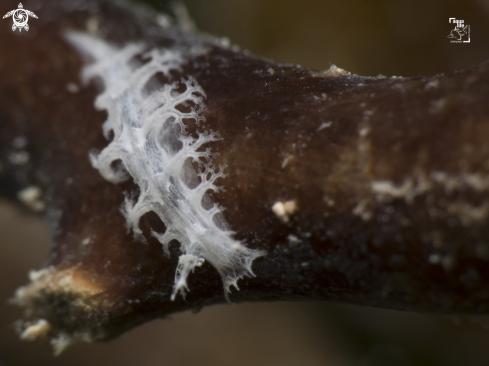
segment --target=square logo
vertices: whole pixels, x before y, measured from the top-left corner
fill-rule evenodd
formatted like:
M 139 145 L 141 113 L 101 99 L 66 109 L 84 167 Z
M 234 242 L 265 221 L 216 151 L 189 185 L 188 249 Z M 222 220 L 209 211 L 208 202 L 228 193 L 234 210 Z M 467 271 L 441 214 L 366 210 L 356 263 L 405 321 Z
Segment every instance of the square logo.
M 446 37 L 451 39 L 449 43 L 470 43 L 470 25 L 464 25 L 464 20 L 458 20 L 455 18 L 449 18 L 449 23 L 454 24 L 455 24 L 455 28 L 451 30 L 449 35 Z

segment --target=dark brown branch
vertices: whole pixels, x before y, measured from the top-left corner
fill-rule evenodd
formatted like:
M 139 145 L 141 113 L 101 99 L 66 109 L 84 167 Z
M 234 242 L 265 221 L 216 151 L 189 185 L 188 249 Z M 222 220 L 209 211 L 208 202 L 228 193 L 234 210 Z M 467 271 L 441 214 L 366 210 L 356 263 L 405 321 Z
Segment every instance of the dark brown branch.
M 92 106 L 98 93 L 97 85 L 78 86 L 83 61 L 62 36 L 66 29 L 90 31 L 118 46 L 142 40 L 150 47 L 182 49 L 187 63 L 173 78 L 193 76 L 207 93 L 204 129 L 218 131 L 223 139 L 213 144 L 216 165 L 226 165 L 227 177 L 219 182 L 225 190 L 211 195 L 225 210 L 223 214 L 238 238 L 250 248 L 267 250 L 267 255 L 252 263 L 256 277 L 239 280 L 240 291 L 232 291 L 231 301 L 324 300 L 413 311 L 482 314 L 488 313 L 489 207 L 489 66 L 485 64 L 464 72 L 427 78 L 370 78 L 351 75 L 339 69 L 318 72 L 260 59 L 221 45 L 214 39 L 184 32 L 175 27 L 162 27 L 152 13 L 123 4 L 89 1 L 85 10 L 65 10 L 55 1 L 44 1 L 36 25 L 26 34 L 0 33 L 0 163 L 0 187 L 3 195 L 13 198 L 24 192 L 23 202 L 44 214 L 53 232 L 53 247 L 47 268 L 19 293 L 16 300 L 26 308 L 26 339 L 45 332 L 56 341 L 60 350 L 65 342 L 108 340 L 143 322 L 175 312 L 224 302 L 221 278 L 208 261 L 189 276 L 187 299 L 170 300 L 179 253 L 179 243 L 170 246 L 171 256 L 165 258 L 161 244 L 147 234 L 162 222 L 148 214 L 141 222 L 149 243 L 136 242 L 128 232 L 120 208 L 126 192 L 138 189 L 132 182 L 116 185 L 104 180 L 88 159 L 89 151 L 107 146 L 101 131 L 106 115 Z M 50 323 L 43 329 L 40 318 Z

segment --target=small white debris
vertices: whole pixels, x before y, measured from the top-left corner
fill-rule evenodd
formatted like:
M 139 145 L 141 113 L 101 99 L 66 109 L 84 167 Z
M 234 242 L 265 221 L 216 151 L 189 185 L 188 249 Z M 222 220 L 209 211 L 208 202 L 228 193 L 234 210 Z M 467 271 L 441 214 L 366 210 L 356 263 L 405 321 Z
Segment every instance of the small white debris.
M 364 137 L 369 134 L 370 130 L 369 127 L 362 127 L 359 132 L 359 135 L 362 137 Z
M 70 336 L 64 333 L 62 333 L 56 338 L 52 339 L 50 343 L 53 347 L 55 356 L 59 356 L 62 352 L 75 342 L 75 340 Z
M 95 17 L 91 17 L 87 19 L 86 24 L 86 29 L 88 33 L 92 35 L 96 35 L 98 31 L 99 27 L 99 22 L 97 18 Z
M 40 200 L 42 194 L 42 190 L 38 187 L 34 186 L 30 186 L 20 191 L 17 195 L 18 199 L 26 206 L 32 210 L 38 212 L 43 211 L 45 207 L 44 202 Z
M 287 201 L 284 203 L 284 207 L 287 214 L 292 215 L 297 209 L 297 205 L 295 201 L 291 200 L 292 201 Z
M 371 187 L 374 192 L 381 195 L 392 196 L 390 197 L 398 198 L 406 196 L 413 187 L 411 180 L 406 180 L 400 187 L 396 187 L 392 181 L 376 181 L 372 182 Z
M 272 211 L 274 212 L 276 216 L 280 218 L 284 218 L 286 215 L 284 204 L 281 202 L 276 202 L 272 207 Z M 288 217 L 287 220 L 288 222 Z
M 229 38 L 225 37 L 223 37 L 219 39 L 219 42 L 221 46 L 226 48 L 230 47 L 231 43 Z
M 295 157 L 292 155 L 287 155 L 282 162 L 281 167 L 282 169 L 286 167 L 290 160 L 291 160 Z
M 369 221 L 372 219 L 373 215 L 368 209 L 368 201 L 364 199 L 360 201 L 352 211 L 353 214 L 360 217 L 365 221 Z
M 290 246 L 293 247 L 301 243 L 302 241 L 296 236 L 291 234 L 287 236 L 287 240 L 288 240 Z
M 434 89 L 439 87 L 439 83 L 440 84 L 438 79 L 437 79 L 429 81 L 425 86 L 425 89 Z
M 343 69 L 339 68 L 333 64 L 332 64 L 329 69 L 321 72 L 314 73 L 313 76 L 316 77 L 335 77 L 343 75 L 347 75 L 351 74 Z
M 335 205 L 335 201 L 330 198 L 326 197 L 324 197 L 323 200 L 329 207 L 333 207 Z
M 45 270 L 32 270 L 28 272 L 28 277 L 31 282 L 35 282 L 39 280 L 44 276 L 45 276 L 47 272 L 46 268 Z
M 27 144 L 27 139 L 23 136 L 19 136 L 15 138 L 14 138 L 12 142 L 13 147 L 19 149 L 20 149 L 24 148 Z
M 21 333 L 20 338 L 24 340 L 32 341 L 46 335 L 51 330 L 51 326 L 49 322 L 43 319 L 40 319 L 35 323 L 29 326 Z
M 81 243 L 84 246 L 86 246 L 90 244 L 91 240 L 91 239 L 92 238 L 88 237 L 84 239 L 83 239 Z
M 275 71 L 273 68 L 268 68 L 268 70 L 267 70 L 270 75 L 274 75 Z
M 295 201 L 291 200 L 290 201 L 282 202 L 278 201 L 272 206 L 272 210 L 279 219 L 285 223 L 289 222 L 289 216 L 293 214 L 294 214 L 297 209 L 297 205 Z
M 79 92 L 79 88 L 77 84 L 73 83 L 68 83 L 66 86 L 67 91 L 74 94 Z
M 8 157 L 11 163 L 15 165 L 24 165 L 29 162 L 30 158 L 30 156 L 28 152 L 24 151 L 20 151 L 18 152 L 14 152 L 10 153 Z
M 320 126 L 318 127 L 316 131 L 320 131 L 326 128 L 328 128 L 332 126 L 332 122 L 330 121 L 326 122 L 322 122 Z
M 26 202 L 30 202 L 38 199 L 41 197 L 42 193 L 41 189 L 35 186 L 31 186 L 26 188 L 18 193 L 18 198 L 23 201 Z
M 164 14 L 158 14 L 156 18 L 156 20 L 159 26 L 160 26 L 163 28 L 167 28 L 171 26 L 172 24 L 171 18 L 168 16 Z

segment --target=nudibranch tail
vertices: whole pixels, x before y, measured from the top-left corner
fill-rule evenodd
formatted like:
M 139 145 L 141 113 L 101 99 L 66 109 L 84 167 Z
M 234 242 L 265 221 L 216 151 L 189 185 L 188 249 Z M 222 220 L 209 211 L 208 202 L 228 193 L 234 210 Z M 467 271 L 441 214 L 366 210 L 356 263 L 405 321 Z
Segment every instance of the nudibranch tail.
M 80 53 L 91 58 L 92 62 L 82 70 L 82 77 L 85 82 L 98 77 L 104 85 L 104 90 L 95 101 L 96 109 L 108 111 L 108 118 L 103 126 L 103 133 L 107 139 L 113 138 L 106 148 L 90 157 L 93 165 L 105 179 L 113 183 L 119 183 L 132 178 L 140 190 L 139 196 L 127 194 L 122 209 L 128 226 L 133 232 L 136 239 L 143 240 L 143 235 L 139 225 L 140 217 L 149 212 L 154 212 L 166 226 L 166 233 L 151 233 L 163 246 L 165 255 L 169 256 L 169 242 L 178 239 L 182 251 L 176 271 L 172 299 L 179 293 L 185 297 L 188 275 L 206 261 L 213 265 L 222 277 L 226 300 L 232 284 L 237 288 L 237 281 L 244 276 L 254 276 L 251 267 L 253 260 L 266 253 L 248 248 L 241 242 L 235 239 L 222 213 L 223 208 L 213 203 L 207 192 L 220 190 L 215 181 L 224 177 L 223 167 L 217 168 L 211 164 L 213 154 L 209 148 L 203 149 L 203 145 L 220 140 L 218 132 L 197 132 L 198 137 L 193 137 L 186 132 L 186 121 L 193 120 L 197 126 L 203 119 L 205 92 L 193 77 L 171 82 L 171 71 L 181 70 L 184 59 L 178 51 L 170 49 L 162 50 L 156 49 L 143 53 L 146 47 L 140 43 L 129 44 L 121 48 L 90 35 L 77 32 L 66 32 L 66 38 Z M 157 75 L 163 76 L 168 82 L 163 83 Z M 199 167 L 197 172 L 192 163 Z

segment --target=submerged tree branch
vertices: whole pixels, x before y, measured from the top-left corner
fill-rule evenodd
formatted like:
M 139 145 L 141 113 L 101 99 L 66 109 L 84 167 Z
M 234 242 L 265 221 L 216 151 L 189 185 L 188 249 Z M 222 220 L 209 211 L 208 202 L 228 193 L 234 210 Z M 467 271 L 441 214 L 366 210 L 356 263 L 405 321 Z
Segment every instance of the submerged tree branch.
M 169 51 L 180 55 L 182 63 L 150 80 L 153 93 L 172 83 L 177 83 L 168 98 L 185 92 L 184 80 L 193 79 L 201 89 L 204 122 L 198 126 L 192 118 L 181 118 L 189 135 L 178 135 L 179 131 L 152 137 L 171 154 L 178 153 L 179 139 L 165 140 L 168 136 L 199 138 L 205 130 L 217 132 L 220 138 L 195 151 L 211 150 L 205 161 L 226 168 L 215 184 L 219 191 L 208 191 L 201 203 L 207 210 L 213 202 L 223 208 L 219 231 L 234 230 L 231 240 L 255 252 L 267 252 L 251 263 L 255 277 L 241 278 L 229 295 L 231 302 L 264 301 L 324 300 L 404 310 L 446 313 L 486 314 L 489 310 L 489 232 L 488 228 L 489 202 L 489 67 L 486 63 L 467 71 L 427 78 L 358 77 L 335 67 L 321 73 L 257 58 L 210 37 L 187 33 L 151 12 L 127 3 L 88 0 L 76 8 L 65 8 L 54 1 L 44 1 L 28 34 L 0 33 L 0 171 L 0 192 L 7 198 L 16 199 L 45 216 L 53 234 L 53 245 L 46 268 L 31 274 L 31 283 L 17 292 L 15 301 L 26 309 L 22 338 L 31 339 L 48 334 L 58 351 L 73 342 L 108 340 L 143 322 L 175 312 L 225 302 L 222 273 L 205 248 L 194 253 L 193 240 L 170 241 L 166 257 L 163 244 L 150 232 L 168 233 L 178 225 L 166 215 L 178 199 L 154 202 L 163 208 L 150 210 L 134 225 L 121 214 L 125 194 L 137 197 L 148 189 L 144 184 L 172 167 L 163 164 L 158 174 L 144 176 L 137 167 L 159 157 L 150 154 L 131 169 L 128 159 L 137 155 L 125 140 L 127 153 L 116 173 L 129 179 L 117 185 L 90 164 L 89 152 L 99 152 L 118 139 L 117 127 L 102 134 L 102 124 L 118 110 L 114 124 L 121 127 L 123 113 L 133 113 L 125 102 L 109 104 L 97 111 L 93 102 L 107 84 L 108 74 L 97 74 L 85 85 L 79 83 L 83 66 L 93 64 L 98 48 L 83 52 L 66 38 L 67 31 L 75 31 L 119 52 L 133 42 L 141 46 L 131 64 L 136 71 L 149 61 L 148 51 Z M 190 266 L 185 300 L 178 292 L 172 302 L 179 258 L 198 252 L 205 261 Z M 212 175 L 197 175 L 200 164 L 186 162 L 184 183 L 196 186 Z M 214 246 L 218 241 L 205 226 L 197 235 L 187 226 L 187 235 Z M 190 101 L 175 108 L 181 113 L 193 113 Z M 124 84 L 113 90 L 125 90 L 129 77 L 116 79 Z M 142 237 L 135 241 L 132 233 L 140 228 Z M 179 214 L 180 223 L 194 215 Z M 100 60 L 111 64 L 115 55 Z M 169 178 L 167 188 L 179 185 Z M 238 271 L 238 263 L 225 268 Z M 109 93 L 109 100 L 122 100 Z

